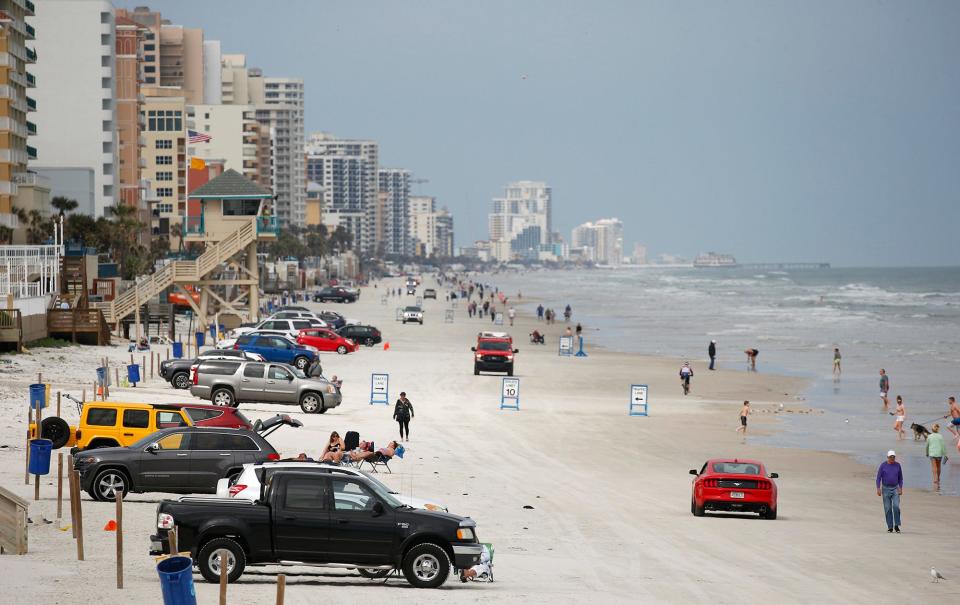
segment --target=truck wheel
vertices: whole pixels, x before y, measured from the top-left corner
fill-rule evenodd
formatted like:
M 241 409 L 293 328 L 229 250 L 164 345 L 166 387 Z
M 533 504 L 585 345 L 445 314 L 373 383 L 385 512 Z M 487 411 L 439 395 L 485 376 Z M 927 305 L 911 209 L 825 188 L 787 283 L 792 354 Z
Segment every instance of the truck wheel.
M 172 377 L 171 382 L 172 386 L 177 389 L 187 389 L 190 387 L 190 383 L 189 374 L 186 372 L 179 372 Z
M 66 445 L 69 440 L 70 434 L 70 428 L 67 422 L 59 417 L 51 417 L 41 420 L 41 436 L 42 438 L 51 440 L 53 449 L 58 449 Z
M 245 554 L 241 546 L 231 538 L 215 538 L 206 543 L 198 554 L 197 564 L 202 575 L 209 583 L 220 583 L 220 556 L 223 555 L 226 559 L 226 563 L 228 574 L 228 582 L 234 582 L 242 575 L 245 565 Z
M 383 578 L 390 574 L 393 570 L 373 569 L 357 568 L 358 573 L 362 576 L 369 579 L 378 579 Z
M 298 369 L 302 371 L 306 368 L 309 363 L 309 359 L 300 355 L 299 357 L 295 358 L 294 362 L 294 366 Z
M 348 353 L 347 347 L 344 345 L 339 345 L 337 348 L 337 353 L 341 355 L 343 355 Z
M 99 472 L 95 478 L 90 491 L 92 496 L 99 501 L 116 501 L 116 492 L 120 491 L 125 497 L 129 490 L 128 480 L 122 471 L 115 469 L 108 469 Z
M 410 584 L 417 588 L 435 588 L 443 584 L 448 577 L 451 565 L 448 555 L 441 546 L 431 543 L 424 543 L 415 546 L 408 551 L 403 559 L 402 568 L 405 577 Z
M 301 396 L 300 403 L 301 410 L 305 413 L 311 414 L 312 413 L 318 413 L 323 407 L 323 402 L 321 397 L 317 393 L 309 392 Z
M 213 405 L 223 406 L 227 406 L 231 407 L 234 406 L 234 398 L 233 394 L 229 389 L 223 388 L 219 388 L 214 390 L 211 396 L 211 401 Z

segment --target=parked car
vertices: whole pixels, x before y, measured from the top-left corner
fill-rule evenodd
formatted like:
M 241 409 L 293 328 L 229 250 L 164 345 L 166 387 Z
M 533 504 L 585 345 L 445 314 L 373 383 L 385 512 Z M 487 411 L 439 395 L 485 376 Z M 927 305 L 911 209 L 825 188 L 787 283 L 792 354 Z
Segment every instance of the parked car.
M 252 335 L 242 335 L 236 340 L 234 347 L 239 350 L 247 351 L 258 354 L 267 361 L 291 364 L 301 370 L 305 369 L 317 356 L 318 350 L 311 345 L 303 345 L 279 336 L 259 333 Z
M 125 495 L 129 492 L 215 493 L 218 480 L 241 472 L 244 464 L 279 459 L 279 455 L 263 437 L 251 430 L 198 427 L 181 427 L 157 431 L 126 447 L 106 448 L 76 453 L 74 457 L 74 468 L 80 472 L 81 488 L 96 500 L 112 501 L 119 490 Z
M 771 480 L 780 477 L 777 473 L 767 473 L 763 463 L 755 460 L 735 459 L 710 459 L 699 470 L 691 469 L 690 474 L 695 476 L 692 486 L 691 511 L 694 516 L 703 516 L 706 510 L 713 510 L 743 512 L 756 512 L 762 517 L 773 520 L 777 518 L 777 484 Z
M 435 588 L 445 583 L 452 568 L 465 569 L 478 563 L 483 549 L 476 536 L 476 523 L 472 520 L 447 513 L 408 508 L 379 484 L 358 476 L 279 469 L 273 474 L 271 487 L 262 500 L 181 498 L 177 501 L 163 500 L 157 508 L 157 533 L 151 537 L 150 555 L 165 555 L 169 549 L 167 534 L 173 527 L 177 528 L 179 550 L 189 551 L 207 582 L 218 583 L 221 555 L 228 561 L 228 582 L 237 581 L 248 565 L 266 565 L 293 560 L 312 566 L 355 567 L 368 577 L 400 569 L 409 583 L 417 588 Z
M 347 303 L 356 302 L 358 295 L 343 287 L 325 287 L 313 295 L 313 302 L 328 302 Z
M 332 330 L 324 328 L 312 328 L 301 330 L 297 339 L 298 343 L 316 347 L 320 351 L 335 351 L 339 354 L 345 354 L 356 351 L 359 347 L 351 340 L 343 337 Z
M 307 308 L 302 306 L 286 305 L 288 306 L 283 306 L 278 309 L 278 312 L 289 311 L 295 311 L 308 312 L 311 310 Z
M 297 311 L 290 310 L 286 311 L 280 311 L 275 313 L 268 318 L 269 320 L 276 319 L 320 319 L 320 317 L 311 311 Z
M 437 293 L 435 289 L 429 288 L 424 290 L 423 294 L 423 298 L 426 299 L 428 298 L 435 299 L 437 298 Z
M 339 406 L 342 400 L 339 388 L 322 377 L 310 378 L 293 367 L 280 363 L 271 363 L 211 360 L 200 363 L 192 373 L 191 394 L 202 399 L 210 400 L 214 405 L 233 406 L 246 402 L 256 402 L 298 404 L 304 413 L 324 413 L 329 409 Z
M 248 359 L 256 361 L 264 361 L 263 357 L 256 353 L 233 349 L 218 349 L 214 348 L 203 351 L 196 357 L 192 359 L 171 359 L 160 362 L 159 375 L 177 389 L 188 389 L 190 385 L 190 367 L 201 360 L 210 359 Z
M 406 294 L 409 295 L 415 295 L 416 293 L 416 286 L 412 286 L 408 285 L 406 288 Z
M 318 318 L 312 318 L 288 319 L 267 319 L 252 327 L 246 326 L 241 326 L 233 331 L 233 335 L 237 337 L 249 333 L 255 332 L 263 334 L 275 334 L 295 338 L 299 330 L 311 327 L 326 327 L 326 322 Z
M 423 312 L 421 308 L 417 306 L 406 306 L 402 313 L 402 323 L 405 324 L 409 322 L 417 322 L 422 325 L 423 323 Z
M 338 334 L 357 343 L 361 343 L 367 346 L 372 346 L 382 341 L 382 334 L 378 329 L 372 326 L 364 325 L 348 325 L 338 330 Z
M 219 426 L 225 423 L 252 428 L 250 421 L 240 414 L 233 414 L 223 418 L 221 414 L 207 415 L 204 409 L 214 407 L 201 404 L 163 404 L 133 403 L 114 401 L 95 401 L 81 404 L 79 424 L 70 426 L 63 418 L 51 415 L 41 420 L 41 437 L 51 440 L 54 448 L 71 446 L 73 451 L 129 445 L 160 429 L 196 425 L 206 425 Z M 36 424 L 31 422 L 30 429 L 31 438 L 36 437 Z
M 474 374 L 479 375 L 481 371 L 490 372 L 505 372 L 507 376 L 513 376 L 514 368 L 514 355 L 520 351 L 513 348 L 512 337 L 508 334 L 500 332 L 480 332 L 478 336 L 476 346 L 470 348 L 474 353 Z
M 320 318 L 327 323 L 328 327 L 334 330 L 338 330 L 348 324 L 348 321 L 340 314 L 332 311 L 324 310 L 319 313 Z
M 369 481 L 378 483 L 383 489 L 408 506 L 427 510 L 448 512 L 447 507 L 432 499 L 426 499 L 400 494 L 365 472 L 351 467 L 333 465 L 325 463 L 306 461 L 282 461 L 245 465 L 241 474 L 220 480 L 217 487 L 217 496 L 224 498 L 237 498 L 253 500 L 263 499 L 264 486 L 269 483 L 275 472 L 285 470 L 294 470 L 312 472 L 321 472 L 365 477 Z

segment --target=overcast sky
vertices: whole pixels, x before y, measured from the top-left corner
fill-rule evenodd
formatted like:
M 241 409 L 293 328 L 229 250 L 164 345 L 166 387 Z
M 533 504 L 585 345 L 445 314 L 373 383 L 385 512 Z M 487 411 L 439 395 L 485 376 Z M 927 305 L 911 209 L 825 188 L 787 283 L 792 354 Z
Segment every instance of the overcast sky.
M 639 240 L 653 253 L 670 252 L 690 257 L 701 251 L 731 252 L 741 260 L 822 260 L 841 265 L 960 265 L 960 2 L 892 1 L 699 2 L 581 1 L 351 1 L 155 0 L 149 4 L 180 25 L 204 27 L 206 39 L 221 39 L 224 53 L 243 53 L 267 75 L 301 77 L 306 81 L 306 129 L 380 141 L 383 166 L 407 168 L 430 182 L 415 185 L 414 193 L 434 195 L 455 214 L 457 247 L 485 237 L 489 202 L 512 179 L 546 180 L 554 192 L 554 228 L 569 240 L 571 228 L 584 221 L 616 215 L 625 223 L 625 252 Z

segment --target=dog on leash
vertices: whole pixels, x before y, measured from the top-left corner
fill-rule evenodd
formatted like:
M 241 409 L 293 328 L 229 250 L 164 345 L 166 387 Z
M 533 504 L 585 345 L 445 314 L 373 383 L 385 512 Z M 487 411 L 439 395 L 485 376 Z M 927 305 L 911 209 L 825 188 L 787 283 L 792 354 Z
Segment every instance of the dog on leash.
M 930 432 L 927 428 L 922 425 L 916 423 L 912 423 L 910 428 L 912 429 L 914 436 L 914 440 L 918 442 L 921 438 L 925 441 L 930 433 Z

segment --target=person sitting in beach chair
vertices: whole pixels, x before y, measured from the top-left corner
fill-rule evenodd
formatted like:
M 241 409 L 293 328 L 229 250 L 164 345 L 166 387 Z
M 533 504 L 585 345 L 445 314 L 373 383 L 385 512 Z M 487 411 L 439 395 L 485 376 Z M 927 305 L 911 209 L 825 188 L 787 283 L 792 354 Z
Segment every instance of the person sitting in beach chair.
M 531 343 L 536 344 L 545 344 L 545 338 L 538 330 L 534 330 L 530 335 L 530 339 Z
M 383 466 L 388 472 L 393 473 L 389 466 L 389 462 L 395 455 L 403 459 L 404 449 L 397 441 L 391 441 L 386 447 L 371 451 L 352 452 L 350 456 L 352 460 L 361 464 L 364 462 L 368 463 L 371 467 L 372 472 L 378 472 L 378 467 Z
M 461 571 L 460 580 L 465 583 L 470 581 L 493 582 L 493 573 L 492 569 L 493 563 L 493 555 L 494 549 L 492 544 L 483 542 L 480 563 L 469 568 Z
M 333 431 L 321 455 L 321 462 L 325 462 L 335 464 L 339 464 L 343 457 L 346 448 L 344 442 L 336 431 Z

